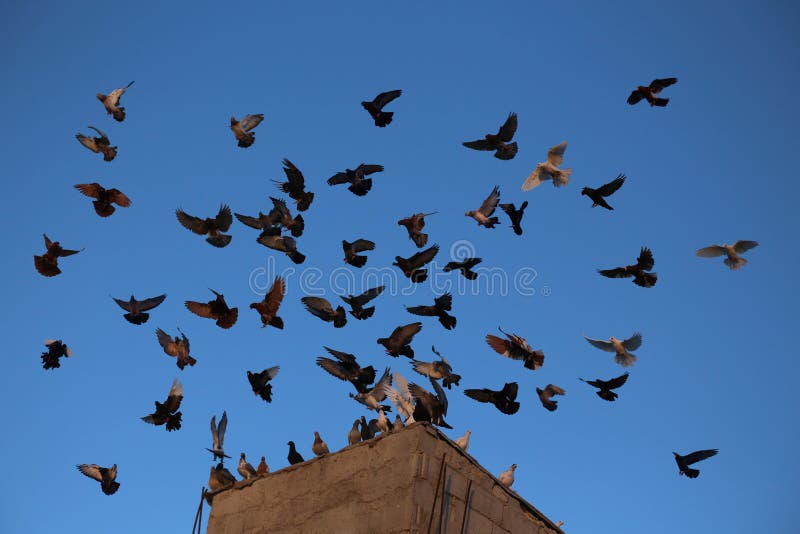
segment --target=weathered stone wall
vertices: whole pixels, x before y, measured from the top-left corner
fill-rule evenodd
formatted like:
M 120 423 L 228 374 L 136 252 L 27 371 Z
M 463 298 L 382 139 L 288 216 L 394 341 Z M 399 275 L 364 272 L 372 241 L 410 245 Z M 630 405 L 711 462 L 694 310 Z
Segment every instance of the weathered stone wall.
M 402 533 L 547 534 L 561 531 L 531 505 L 500 484 L 476 462 L 435 429 L 426 424 L 414 424 L 399 432 L 380 437 L 323 457 L 277 471 L 250 483 L 242 482 L 214 496 L 207 534 L 287 534 L 292 533 L 383 534 Z

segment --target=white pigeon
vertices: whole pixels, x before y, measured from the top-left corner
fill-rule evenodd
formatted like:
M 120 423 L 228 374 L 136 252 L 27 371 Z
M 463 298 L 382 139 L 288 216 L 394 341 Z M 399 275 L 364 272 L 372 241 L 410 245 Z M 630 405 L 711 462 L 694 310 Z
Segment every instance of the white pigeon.
M 381 377 L 372 389 L 364 393 L 359 393 L 355 395 L 350 393 L 350 397 L 363 404 L 369 409 L 376 410 L 376 411 L 381 408 L 381 403 L 387 396 L 390 393 L 392 381 L 389 368 L 387 368 Z
M 722 245 L 713 245 L 697 250 L 696 255 L 700 257 L 708 258 L 726 255 L 727 257 L 723 262 L 732 270 L 738 270 L 746 264 L 747 260 L 738 255 L 758 246 L 758 241 L 740 240 L 733 245 L 724 244 Z
M 251 464 L 246 461 L 245 453 L 243 451 L 240 456 L 240 460 L 238 466 L 237 471 L 245 480 L 253 478 L 257 478 L 257 473 L 255 469 Z
M 378 430 L 383 434 L 388 434 L 390 430 L 389 423 L 388 419 L 386 417 L 383 409 L 379 409 L 378 411 L 377 426 Z
M 454 441 L 460 448 L 466 452 L 468 450 L 470 437 L 471 433 L 471 430 L 467 430 L 465 434 Z
M 509 469 L 503 472 L 498 476 L 498 480 L 505 486 L 510 488 L 514 481 L 514 472 L 517 467 L 517 464 L 512 464 Z
M 407 380 L 400 373 L 394 373 L 394 383 L 397 388 L 389 387 L 387 395 L 399 414 L 404 417 L 406 426 L 415 422 L 413 415 L 415 406 L 415 402 L 409 391 Z
M 636 331 L 630 338 L 622 341 L 612 336 L 608 341 L 592 339 L 584 335 L 584 338 L 593 346 L 607 352 L 615 352 L 615 362 L 624 367 L 629 367 L 636 361 L 637 357 L 633 354 L 629 352 L 637 349 L 641 346 L 642 340 L 642 335 Z
M 224 463 L 224 458 L 230 458 L 230 456 L 226 455 L 223 448 L 224 438 L 227 425 L 227 415 L 225 410 L 218 426 L 216 423 L 215 415 L 211 417 L 211 428 L 213 447 L 212 449 L 206 449 L 214 455 L 214 461 L 218 458 Z
M 559 187 L 568 183 L 573 169 L 561 169 L 557 168 L 563 163 L 563 156 L 567 146 L 567 142 L 562 142 L 552 147 L 548 152 L 547 161 L 538 163 L 536 167 L 527 178 L 522 186 L 522 191 L 528 191 L 538 186 L 545 180 L 552 180 L 554 187 Z

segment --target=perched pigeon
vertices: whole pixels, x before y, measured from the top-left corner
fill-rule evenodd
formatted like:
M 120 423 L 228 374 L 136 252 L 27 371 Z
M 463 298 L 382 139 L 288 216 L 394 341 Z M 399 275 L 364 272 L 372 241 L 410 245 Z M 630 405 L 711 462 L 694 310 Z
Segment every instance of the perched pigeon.
M 354 395 L 350 393 L 350 397 L 364 405 L 370 410 L 388 409 L 380 403 L 386 399 L 392 382 L 392 378 L 390 374 L 390 369 L 387 367 L 381 377 L 372 389 L 365 392 Z
M 260 462 L 257 468 L 257 476 L 261 476 L 265 475 L 269 473 L 269 468 L 265 460 L 265 456 L 261 456 Z
M 498 353 L 511 359 L 524 361 L 524 367 L 533 370 L 537 370 L 542 367 L 544 360 L 544 353 L 540 350 L 534 350 L 523 337 L 513 334 L 509 334 L 505 332 L 500 328 L 501 332 L 506 335 L 507 339 L 502 339 L 496 336 L 490 334 L 486 335 L 486 341 L 489 346 Z
M 374 121 L 374 124 L 379 127 L 384 127 L 392 122 L 393 112 L 386 112 L 382 111 L 383 107 L 403 94 L 401 90 L 393 90 L 378 94 L 372 101 L 362 101 L 361 105 L 370 115 Z
M 448 292 L 434 299 L 434 305 L 426 305 L 406 307 L 407 311 L 412 314 L 423 316 L 437 317 L 441 325 L 448 330 L 454 329 L 457 321 L 455 317 L 446 313 L 452 309 L 452 295 Z
M 296 243 L 295 239 L 289 236 L 271 235 L 267 232 L 263 232 L 257 239 L 257 242 L 271 249 L 285 253 L 294 264 L 301 264 L 305 261 L 306 256 L 299 252 L 296 247 Z
M 484 139 L 462 143 L 465 147 L 481 151 L 495 151 L 494 157 L 503 160 L 510 160 L 515 156 L 518 150 L 518 146 L 516 142 L 510 143 L 517 129 L 518 123 L 516 113 L 510 113 L 504 124 L 500 128 L 497 134 L 486 134 Z
M 181 209 L 177 209 L 175 213 L 178 220 L 182 226 L 196 234 L 201 235 L 207 235 L 206 241 L 213 246 L 221 249 L 230 243 L 232 236 L 222 233 L 228 231 L 232 223 L 232 216 L 229 206 L 222 204 L 215 218 L 207 218 L 203 219 L 187 214 Z
M 519 410 L 520 405 L 516 400 L 518 392 L 518 384 L 515 382 L 505 384 L 502 390 L 497 391 L 485 388 L 479 389 L 468 389 L 464 390 L 465 395 L 479 402 L 492 404 L 502 413 L 509 415 L 515 414 Z
M 528 201 L 524 201 L 520 206 L 520 208 L 516 209 L 513 203 L 503 204 L 499 204 L 500 208 L 509 216 L 513 230 L 516 235 L 522 235 L 521 221 L 524 215 L 524 211 L 528 205 Z
M 717 257 L 725 255 L 727 256 L 724 262 L 731 270 L 738 270 L 746 264 L 747 260 L 738 255 L 758 246 L 758 241 L 739 240 L 735 244 L 731 245 L 726 244 L 720 245 L 714 245 L 700 249 L 696 253 L 697 256 L 706 258 Z
M 288 460 L 291 465 L 294 465 L 305 461 L 303 457 L 297 452 L 295 444 L 293 441 L 289 441 L 287 444 L 289 447 Z
M 498 186 L 495 186 L 490 194 L 483 202 L 478 210 L 471 210 L 466 212 L 465 215 L 473 218 L 479 226 L 483 226 L 487 228 L 494 228 L 495 225 L 499 223 L 499 217 L 492 217 L 492 215 L 495 211 L 499 202 L 500 194 Z
M 117 467 L 115 463 L 111 468 L 101 467 L 96 464 L 80 464 L 76 466 L 79 471 L 86 476 L 100 482 L 103 493 L 107 495 L 112 495 L 117 491 L 120 485 L 116 480 L 117 472 Z
M 395 328 L 388 338 L 378 338 L 377 343 L 384 346 L 388 355 L 395 357 L 402 355 L 412 359 L 414 356 L 414 352 L 410 345 L 413 338 L 422 328 L 422 322 L 416 322 Z
M 285 293 L 285 280 L 279 276 L 276 276 L 271 289 L 265 295 L 262 301 L 251 303 L 249 308 L 255 310 L 259 313 L 262 324 L 262 328 L 269 325 L 279 329 L 283 329 L 284 325 L 282 318 L 277 315 L 280 306 Z
M 280 366 L 275 366 L 259 372 L 255 372 L 247 371 L 247 377 L 251 387 L 255 395 L 259 396 L 268 403 L 272 401 L 272 385 L 268 382 L 278 374 Z
M 511 487 L 514 481 L 514 473 L 517 467 L 517 464 L 512 464 L 509 469 L 501 473 L 498 477 L 499 482 L 505 486 L 509 488 Z
M 60 357 L 71 357 L 73 354 L 70 348 L 60 340 L 49 340 L 45 340 L 45 346 L 47 347 L 47 351 L 42 353 L 41 357 L 44 369 L 46 370 L 60 367 Z
M 386 419 L 385 413 L 383 409 L 378 409 L 378 417 L 376 421 L 376 425 L 379 430 L 382 434 L 388 434 L 392 429 L 393 424 Z
M 255 134 L 251 131 L 261 123 L 264 118 L 263 114 L 248 115 L 237 121 L 233 115 L 230 119 L 230 127 L 235 137 L 238 142 L 238 146 L 244 148 L 251 146 L 255 140 Z
M 565 151 L 567 146 L 567 142 L 562 142 L 549 149 L 548 154 L 547 161 L 538 163 L 536 167 L 526 179 L 522 186 L 522 191 L 528 191 L 538 186 L 544 181 L 551 180 L 555 187 L 566 185 L 569 181 L 573 169 L 559 169 L 558 167 L 562 164 Z
M 636 264 L 605 270 L 598 270 L 598 273 L 605 277 L 614 278 L 628 278 L 633 277 L 633 281 L 637 286 L 648 288 L 652 287 L 656 284 L 657 278 L 657 273 L 646 272 L 654 267 L 654 259 L 651 250 L 646 247 L 642 247 Z
M 612 390 L 620 387 L 625 384 L 629 376 L 627 372 L 622 375 L 607 381 L 599 379 L 591 380 L 585 380 L 580 377 L 580 380 L 598 389 L 596 393 L 599 397 L 609 402 L 613 402 L 618 398 L 618 394 Z
M 100 137 L 91 137 L 80 134 L 76 134 L 76 139 L 85 147 L 95 153 L 102 153 L 104 161 L 112 161 L 117 155 L 117 146 L 110 146 L 109 138 L 102 132 L 98 129 L 90 125 L 89 128 L 95 131 Z
M 704 450 L 696 451 L 687 455 L 682 456 L 677 453 L 673 452 L 674 457 L 679 469 L 679 475 L 684 475 L 690 478 L 697 478 L 701 471 L 688 467 L 690 465 L 714 456 L 718 453 L 718 449 L 711 449 L 709 450 Z
M 399 256 L 395 256 L 395 261 L 392 265 L 399 267 L 407 278 L 410 278 L 412 282 L 417 283 L 424 282 L 428 276 L 427 268 L 422 267 L 434 259 L 439 250 L 439 246 L 436 244 L 428 248 L 415 254 L 408 258 L 403 258 Z
M 438 212 L 432 212 L 430 213 L 418 213 L 399 220 L 397 224 L 405 227 L 408 233 L 409 238 L 413 241 L 418 248 L 423 248 L 427 243 L 429 235 L 421 231 L 425 226 L 425 217 L 436 214 Z
M 536 391 L 543 406 L 549 411 L 555 411 L 557 408 L 557 401 L 551 399 L 555 395 L 564 395 L 566 391 L 562 388 L 552 384 L 548 384 L 544 390 L 537 387 Z
M 119 106 L 120 99 L 127 89 L 133 85 L 134 81 L 131 81 L 128 85 L 122 88 L 117 88 L 107 95 L 101 94 L 100 93 L 96 94 L 97 99 L 101 101 L 108 114 L 113 116 L 116 121 L 120 122 L 124 121 L 126 115 L 124 107 Z
M 238 466 L 237 471 L 244 480 L 255 478 L 258 476 L 257 472 L 251 464 L 246 461 L 246 457 L 243 451 L 240 456 L 240 460 Z
M 211 468 L 210 477 L 209 476 L 208 486 L 211 491 L 218 491 L 231 485 L 236 482 L 234 475 L 223 466 L 222 461 L 215 466 Z
M 122 316 L 129 322 L 136 325 L 140 325 L 146 322 L 149 318 L 149 314 L 146 312 L 159 306 L 165 299 L 167 294 L 157 296 L 139 301 L 132 295 L 128 301 L 111 297 L 122 309 L 128 312 Z
M 345 326 L 347 321 L 345 311 L 342 306 L 338 306 L 335 311 L 329 301 L 320 297 L 307 297 L 300 298 L 307 311 L 326 322 L 333 322 L 334 328 L 341 328 Z
M 411 383 L 408 387 L 411 397 L 416 401 L 413 415 L 414 421 L 428 421 L 435 425 L 450 429 L 453 429 L 443 418 L 447 415 L 448 407 L 448 401 L 445 392 L 437 382 L 431 378 L 429 380 L 436 394 L 434 395 L 417 384 Z
M 224 329 L 231 328 L 236 322 L 238 318 L 238 308 L 232 308 L 228 307 L 223 295 L 212 289 L 208 289 L 215 295 L 215 300 L 204 303 L 193 301 L 185 301 L 185 307 L 191 312 L 201 317 L 215 320 L 217 326 Z
M 403 429 L 405 425 L 404 424 L 399 414 L 395 414 L 395 419 L 392 425 L 392 432 L 396 432 Z
M 353 424 L 351 429 L 348 433 L 348 444 L 351 446 L 361 442 L 361 432 L 359 426 L 360 420 L 356 419 Z
M 341 184 L 350 183 L 348 190 L 358 196 L 364 196 L 372 189 L 372 179 L 364 177 L 371 174 L 384 171 L 384 166 L 375 164 L 365 164 L 361 163 L 355 170 L 347 169 L 343 172 L 340 172 L 328 179 L 327 183 L 332 186 Z
M 45 254 L 40 256 L 34 255 L 34 264 L 37 271 L 44 276 L 49 277 L 55 276 L 62 273 L 58 266 L 58 258 L 76 254 L 84 250 L 73 250 L 65 249 L 60 246 L 60 242 L 56 241 L 51 241 L 47 236 L 43 234 L 46 248 Z
M 374 306 L 365 308 L 363 306 L 375 298 L 383 292 L 386 286 L 379 286 L 367 290 L 357 296 L 349 295 L 346 297 L 342 296 L 340 297 L 345 303 L 351 307 L 350 314 L 355 318 L 359 320 L 364 320 L 370 317 L 374 314 L 375 308 Z
M 344 262 L 358 268 L 363 267 L 367 261 L 367 257 L 356 253 L 374 250 L 375 246 L 374 242 L 364 239 L 357 239 L 351 243 L 345 240 L 342 241 L 342 247 L 345 255 Z
M 432 350 L 440 359 L 439 361 L 427 362 L 412 360 L 414 371 L 430 378 L 437 380 L 441 379 L 444 387 L 450 389 L 452 384 L 458 386 L 461 378 L 461 376 L 452 372 L 452 366 L 432 345 Z
M 305 191 L 305 180 L 303 175 L 299 169 L 288 159 L 283 159 L 283 169 L 287 179 L 286 183 L 275 180 L 272 181 L 277 184 L 280 190 L 291 198 L 296 201 L 298 211 L 307 211 L 314 198 L 314 193 Z
M 212 448 L 206 450 L 213 453 L 213 460 L 220 459 L 219 467 L 221 467 L 225 458 L 231 458 L 224 451 L 224 438 L 228 421 L 226 411 L 224 411 L 218 426 L 216 423 L 216 417 L 212 416 L 211 420 Z
M 630 338 L 624 340 L 620 340 L 612 336 L 608 341 L 592 339 L 585 336 L 584 337 L 591 345 L 606 352 L 615 352 L 615 362 L 624 367 L 629 367 L 636 361 L 637 357 L 633 354 L 629 352 L 637 349 L 641 346 L 642 340 L 642 335 L 636 331 Z
M 174 430 L 181 430 L 182 414 L 179 410 L 181 402 L 183 398 L 183 387 L 176 377 L 174 380 L 166 400 L 163 404 L 155 400 L 155 412 L 141 418 L 144 422 L 152 424 L 157 426 L 162 425 L 166 425 L 166 429 L 169 433 Z
M 362 367 L 358 364 L 354 355 L 332 349 L 328 347 L 324 347 L 327 352 L 336 358 L 336 360 L 324 357 L 318 357 L 316 360 L 317 365 L 333 376 L 341 380 L 350 382 L 355 388 L 358 393 L 366 393 L 369 389 L 370 385 L 375 381 L 376 374 L 375 370 L 372 366 Z
M 330 452 L 326 443 L 320 438 L 319 432 L 315 431 L 314 434 L 315 438 L 312 447 L 312 451 L 317 457 L 322 456 Z
M 182 337 L 172 337 L 158 327 L 156 333 L 159 343 L 166 354 L 173 357 L 177 358 L 176 364 L 182 371 L 186 365 L 193 366 L 196 364 L 197 360 L 190 356 L 190 347 L 189 340 L 179 328 L 178 330 Z
M 482 258 L 473 257 L 475 258 L 468 258 L 462 261 L 457 262 L 455 261 L 448 262 L 443 269 L 444 272 L 449 272 L 453 270 L 459 270 L 464 277 L 469 280 L 477 280 L 478 274 L 471 269 L 481 262 Z
M 456 439 L 455 442 L 464 452 L 468 451 L 471 433 L 471 430 L 467 430 L 464 435 Z
M 371 429 L 364 416 L 361 416 L 359 422 L 361 426 L 360 432 L 362 441 L 367 441 L 373 438 L 375 435 L 372 429 Z
M 93 205 L 96 213 L 101 217 L 107 217 L 115 212 L 115 207 L 111 204 L 116 204 L 122 207 L 129 207 L 131 203 L 130 199 L 124 194 L 116 188 L 106 189 L 97 183 L 92 183 L 88 184 L 78 184 L 73 186 L 83 194 L 88 197 L 94 198 Z
M 593 202 L 592 207 L 601 206 L 608 210 L 614 210 L 614 208 L 608 204 L 604 198 L 609 196 L 616 192 L 624 183 L 627 177 L 623 174 L 619 174 L 617 178 L 595 190 L 589 187 L 583 187 L 581 194 L 589 197 Z
M 634 105 L 643 99 L 647 100 L 651 107 L 655 106 L 664 107 L 668 104 L 669 99 L 665 98 L 660 98 L 656 96 L 665 88 L 677 83 L 677 78 L 665 78 L 663 79 L 656 79 L 651 82 L 649 86 L 638 86 L 629 96 L 627 100 L 627 104 Z

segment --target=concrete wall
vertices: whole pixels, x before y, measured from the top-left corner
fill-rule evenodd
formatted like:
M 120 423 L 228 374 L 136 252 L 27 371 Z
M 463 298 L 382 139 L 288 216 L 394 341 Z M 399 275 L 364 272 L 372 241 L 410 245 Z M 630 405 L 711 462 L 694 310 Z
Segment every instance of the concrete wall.
M 531 505 L 498 483 L 495 478 L 434 428 L 418 422 L 399 432 L 379 437 L 332 454 L 280 470 L 248 483 L 242 482 L 214 496 L 207 534 L 306 533 L 368 534 L 417 533 L 462 533 L 487 534 L 546 534 L 562 532 Z M 466 516 L 464 503 L 469 503 Z

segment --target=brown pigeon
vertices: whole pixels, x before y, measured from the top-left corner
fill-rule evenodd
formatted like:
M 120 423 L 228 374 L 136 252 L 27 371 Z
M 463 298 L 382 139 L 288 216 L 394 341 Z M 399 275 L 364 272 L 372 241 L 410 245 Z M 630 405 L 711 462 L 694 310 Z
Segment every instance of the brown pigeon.
M 305 191 L 305 180 L 303 175 L 299 169 L 288 159 L 283 159 L 283 169 L 287 179 L 286 183 L 275 180 L 272 181 L 277 184 L 280 190 L 296 201 L 298 211 L 307 211 L 314 198 L 314 193 Z
M 86 476 L 100 482 L 103 493 L 107 495 L 112 495 L 117 491 L 120 485 L 116 480 L 117 472 L 117 468 L 116 463 L 109 468 L 102 467 L 96 464 L 80 464 L 76 466 L 79 471 Z
M 350 382 L 354 386 L 358 393 L 365 393 L 370 390 L 369 386 L 375 381 L 376 374 L 375 370 L 372 366 L 362 367 L 357 363 L 355 355 L 335 350 L 328 347 L 324 347 L 327 352 L 335 358 L 336 360 L 324 357 L 318 357 L 316 360 L 317 365 L 333 376 L 341 380 Z
M 46 250 L 45 254 L 41 256 L 34 255 L 34 262 L 36 270 L 45 277 L 52 277 L 62 273 L 58 266 L 58 258 L 77 254 L 83 250 L 75 250 L 63 249 L 58 241 L 53 242 L 47 236 L 43 234 Z
M 654 264 L 654 260 L 653 255 L 650 249 L 646 247 L 642 247 L 636 264 L 605 270 L 598 270 L 599 274 L 606 277 L 613 278 L 628 278 L 633 277 L 633 281 L 636 285 L 647 288 L 651 288 L 656 284 L 657 278 L 657 273 L 646 272 L 653 268 Z
M 677 78 L 666 78 L 662 79 L 656 79 L 651 82 L 649 86 L 639 86 L 628 96 L 627 103 L 633 106 L 643 99 L 647 100 L 651 107 L 656 106 L 663 107 L 667 106 L 669 99 L 665 98 L 660 98 L 656 96 L 665 88 L 674 84 L 678 81 Z
M 543 390 L 537 387 L 536 390 L 538 396 L 543 406 L 549 411 L 555 411 L 557 408 L 557 401 L 551 399 L 555 395 L 564 395 L 566 391 L 562 388 L 549 383 Z
M 513 334 L 509 334 L 500 329 L 501 332 L 506 335 L 507 339 L 502 339 L 496 336 L 490 334 L 486 336 L 486 341 L 489 346 L 498 353 L 511 359 L 524 361 L 524 365 L 527 369 L 536 370 L 542 367 L 544 360 L 544 353 L 540 350 L 534 350 L 523 337 Z
M 453 373 L 452 367 L 448 360 L 446 359 L 432 345 L 432 351 L 441 359 L 437 361 L 427 362 L 413 360 L 413 368 L 415 372 L 436 380 L 441 379 L 444 387 L 450 389 L 452 385 L 458 386 L 461 378 L 460 375 Z
M 410 345 L 413 338 L 422 328 L 422 322 L 416 322 L 395 328 L 388 338 L 381 338 L 377 339 L 377 343 L 384 346 L 388 355 L 395 357 L 403 355 L 411 359 L 414 357 L 414 352 Z
M 196 234 L 201 235 L 208 235 L 206 241 L 210 244 L 218 248 L 222 248 L 226 246 L 230 243 L 232 236 L 221 233 L 228 231 L 232 223 L 232 215 L 229 206 L 222 204 L 215 218 L 207 218 L 203 219 L 187 214 L 181 209 L 176 209 L 176 216 L 181 225 Z
M 181 429 L 182 414 L 179 410 L 181 402 L 183 398 L 183 391 L 182 384 L 175 378 L 166 400 L 163 404 L 155 400 L 155 412 L 141 418 L 145 422 L 158 426 L 165 425 L 168 432 Z
M 386 286 L 379 286 L 367 290 L 357 296 L 349 295 L 346 297 L 341 295 L 342 300 L 351 307 L 350 313 L 355 319 L 364 320 L 370 317 L 374 314 L 375 308 L 374 306 L 363 308 L 364 305 L 381 294 L 384 290 Z
M 73 186 L 86 196 L 96 199 L 93 203 L 96 213 L 101 217 L 107 217 L 114 213 L 115 207 L 111 204 L 116 204 L 122 207 L 129 207 L 131 203 L 130 199 L 124 194 L 116 188 L 106 189 L 101 186 L 97 183 L 79 184 Z
M 370 115 L 373 119 L 376 126 L 380 127 L 384 127 L 392 122 L 393 112 L 386 112 L 382 111 L 383 107 L 403 94 L 401 90 L 393 90 L 378 94 L 372 101 L 362 101 L 361 105 Z
M 517 129 L 518 122 L 516 113 L 510 113 L 504 124 L 500 128 L 497 134 L 487 134 L 484 139 L 462 143 L 465 147 L 481 151 L 495 151 L 494 157 L 503 160 L 510 160 L 517 154 L 518 147 L 516 142 L 510 143 Z
M 255 140 L 255 134 L 251 131 L 262 122 L 264 118 L 264 114 L 256 114 L 252 115 L 245 115 L 242 119 L 237 121 L 233 115 L 230 119 L 230 127 L 235 137 L 238 142 L 238 146 L 244 148 L 251 146 Z
M 348 190 L 358 196 L 364 196 L 372 189 L 372 179 L 365 176 L 375 173 L 384 171 L 384 166 L 375 164 L 365 164 L 361 163 L 355 170 L 347 169 L 343 172 L 340 172 L 328 179 L 327 183 L 332 186 L 341 184 L 350 183 Z
M 117 155 L 117 146 L 110 146 L 110 142 L 107 136 L 98 129 L 90 125 L 89 128 L 95 131 L 100 137 L 91 137 L 80 134 L 76 134 L 76 139 L 84 146 L 95 153 L 102 153 L 105 161 L 111 162 Z
M 374 250 L 375 246 L 374 242 L 364 239 L 357 239 L 351 243 L 345 240 L 342 241 L 342 246 L 344 253 L 344 262 L 355 267 L 359 268 L 364 266 L 367 260 L 367 257 L 363 255 L 358 255 L 359 252 L 369 251 Z
M 286 236 L 276 235 L 267 230 L 261 233 L 256 241 L 270 249 L 285 253 L 294 264 L 301 264 L 305 261 L 306 256 L 297 250 L 296 240 L 290 236 Z
M 100 93 L 96 94 L 97 99 L 101 101 L 108 114 L 113 116 L 116 121 L 121 122 L 125 119 L 126 115 L 124 107 L 119 106 L 120 97 L 126 92 L 126 90 L 133 85 L 134 81 L 131 81 L 128 85 L 122 88 L 117 88 L 107 95 L 101 94 Z
M 179 328 L 178 330 L 182 337 L 172 337 L 158 327 L 156 333 L 159 343 L 167 355 L 177 358 L 176 363 L 179 369 L 183 370 L 186 365 L 193 366 L 197 363 L 196 359 L 190 356 L 190 347 L 189 340 Z
M 408 217 L 399 220 L 397 224 L 405 227 L 408 233 L 409 238 L 413 241 L 418 248 L 422 248 L 427 244 L 428 238 L 428 234 L 420 232 L 425 226 L 425 217 L 436 214 L 438 212 L 432 212 L 430 213 L 417 213 Z
M 251 303 L 249 307 L 256 310 L 260 315 L 262 323 L 262 327 L 269 325 L 282 330 L 284 326 L 283 320 L 277 314 L 285 293 L 285 280 L 279 276 L 276 276 L 271 289 L 265 295 L 262 301 Z
M 205 318 L 214 319 L 219 327 L 225 329 L 231 328 L 236 322 L 238 318 L 238 308 L 229 308 L 224 298 L 224 295 L 217 292 L 212 289 L 208 289 L 215 295 L 216 299 L 206 303 L 202 303 L 194 301 L 185 301 L 186 308 L 191 312 L 201 317 Z
M 436 244 L 428 248 L 415 254 L 408 258 L 404 258 L 396 256 L 395 261 L 392 265 L 399 267 L 407 278 L 410 278 L 412 282 L 417 283 L 424 282 L 428 276 L 427 268 L 421 268 L 426 264 L 433 260 L 439 250 L 439 246 Z
M 439 322 L 445 329 L 450 330 L 455 328 L 457 322 L 455 317 L 446 313 L 452 309 L 452 296 L 449 292 L 444 294 L 435 298 L 433 305 L 427 305 L 408 307 L 405 308 L 409 313 L 422 316 L 429 316 L 438 317 Z
M 326 322 L 333 322 L 335 328 L 341 328 L 345 326 L 347 321 L 345 311 L 342 306 L 338 306 L 334 311 L 329 301 L 320 297 L 307 297 L 301 299 L 307 311 Z
M 259 396 L 265 401 L 269 403 L 272 399 L 272 386 L 269 382 L 278 374 L 280 368 L 278 365 L 259 372 L 255 372 L 247 371 L 247 378 L 255 395 Z

